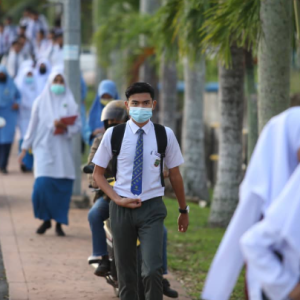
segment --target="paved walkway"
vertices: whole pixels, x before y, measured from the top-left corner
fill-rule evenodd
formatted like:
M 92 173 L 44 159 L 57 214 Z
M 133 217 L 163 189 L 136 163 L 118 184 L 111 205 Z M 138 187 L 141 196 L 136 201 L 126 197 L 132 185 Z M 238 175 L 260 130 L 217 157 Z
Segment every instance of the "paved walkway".
M 33 183 L 33 174 L 22 174 L 18 169 L 15 147 L 10 160 L 9 170 L 9 175 L 0 175 L 0 239 L 9 288 L 10 300 L 64 300 L 99 299 L 103 300 L 116 299 L 111 286 L 105 283 L 105 279 L 94 276 L 92 268 L 87 263 L 87 258 L 91 253 L 91 239 L 87 217 L 88 210 L 70 209 L 70 227 L 64 227 L 67 237 L 56 237 L 53 226 L 45 235 L 39 236 L 34 233 L 41 222 L 33 217 L 31 201 L 31 195 Z M 173 287 L 179 291 L 180 295 L 179 300 L 189 299 L 185 294 L 178 282 L 177 283 L 170 274 L 169 278 Z M 83 189 L 86 189 L 87 183 L 83 178 Z M 171 298 L 163 298 L 166 300 Z

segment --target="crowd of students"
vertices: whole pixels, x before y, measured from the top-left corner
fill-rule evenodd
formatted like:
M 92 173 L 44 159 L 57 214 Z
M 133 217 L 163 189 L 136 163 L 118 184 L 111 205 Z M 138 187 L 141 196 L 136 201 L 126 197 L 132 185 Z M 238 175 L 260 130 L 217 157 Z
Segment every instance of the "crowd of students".
M 0 22 L 0 54 L 1 64 L 6 66 L 10 76 L 14 78 L 16 77 L 24 61 L 30 59 L 36 61 L 42 58 L 47 59 L 52 65 L 61 64 L 63 63 L 63 32 L 60 26 L 60 19 L 56 20 L 53 28 L 50 30 L 46 18 L 41 14 L 30 8 L 26 8 L 23 13 L 23 16 L 18 25 L 13 25 L 11 16 L 6 18 L 4 24 Z

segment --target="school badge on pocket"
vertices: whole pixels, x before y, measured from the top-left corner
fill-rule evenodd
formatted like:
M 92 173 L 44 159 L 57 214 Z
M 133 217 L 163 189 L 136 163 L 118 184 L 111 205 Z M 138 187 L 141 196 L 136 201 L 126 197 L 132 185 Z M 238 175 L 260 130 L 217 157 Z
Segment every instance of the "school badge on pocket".
M 157 167 L 160 165 L 160 160 L 158 159 L 156 159 L 154 163 L 154 166 Z

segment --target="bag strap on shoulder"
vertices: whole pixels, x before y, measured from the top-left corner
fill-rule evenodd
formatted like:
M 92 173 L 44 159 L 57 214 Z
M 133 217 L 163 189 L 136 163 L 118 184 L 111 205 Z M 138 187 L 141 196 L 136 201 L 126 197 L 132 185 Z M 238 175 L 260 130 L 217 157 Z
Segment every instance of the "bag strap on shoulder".
M 167 135 L 165 127 L 159 124 L 154 124 L 155 131 L 157 143 L 158 151 L 156 151 L 160 154 L 161 158 L 160 168 L 161 182 L 162 187 L 165 187 L 164 176 L 163 172 L 164 166 L 164 158 L 166 154 L 167 142 Z
M 113 156 L 112 161 L 112 170 L 116 181 L 117 167 L 117 158 L 120 152 L 121 147 L 125 131 L 126 127 L 126 123 L 125 123 L 115 126 L 113 129 L 111 140 L 111 147 Z

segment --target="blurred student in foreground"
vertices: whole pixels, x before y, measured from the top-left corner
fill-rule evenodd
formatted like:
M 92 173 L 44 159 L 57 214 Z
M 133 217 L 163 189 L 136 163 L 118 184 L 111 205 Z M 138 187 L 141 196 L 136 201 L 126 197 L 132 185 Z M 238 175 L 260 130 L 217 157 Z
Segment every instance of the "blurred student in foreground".
M 240 201 L 228 227 L 212 263 L 206 281 L 202 295 L 202 298 L 206 300 L 225 300 L 229 299 L 241 270 L 244 263 L 244 258 L 240 246 L 240 240 L 244 233 L 263 218 L 272 204 L 277 202 L 294 173 L 299 164 L 297 153 L 300 147 L 300 107 L 289 109 L 270 120 L 262 131 L 248 167 L 245 177 L 240 188 Z M 247 266 L 247 288 L 249 299 L 254 300 L 260 300 L 264 299 L 262 293 L 263 287 L 251 264 Z M 292 199 L 287 199 L 287 207 Z

